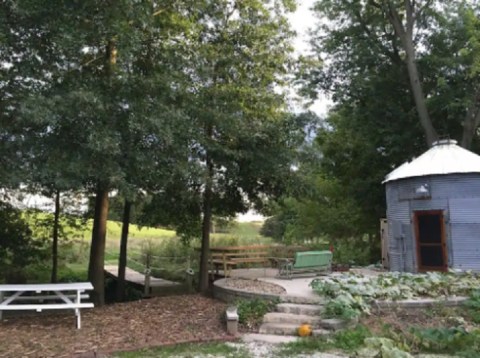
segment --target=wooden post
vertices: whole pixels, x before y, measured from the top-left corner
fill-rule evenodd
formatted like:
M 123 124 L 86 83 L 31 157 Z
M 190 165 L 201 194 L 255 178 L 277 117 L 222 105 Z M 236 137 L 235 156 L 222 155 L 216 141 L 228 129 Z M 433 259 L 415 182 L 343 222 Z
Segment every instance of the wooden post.
M 150 278 L 151 274 L 150 265 L 150 254 L 147 254 L 146 259 L 145 277 L 144 290 L 144 296 L 146 297 L 150 296 Z

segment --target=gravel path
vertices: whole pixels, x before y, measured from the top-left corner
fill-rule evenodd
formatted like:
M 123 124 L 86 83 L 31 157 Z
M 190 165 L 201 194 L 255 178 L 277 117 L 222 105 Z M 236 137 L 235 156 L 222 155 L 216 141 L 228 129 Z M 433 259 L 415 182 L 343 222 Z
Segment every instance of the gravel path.
M 229 278 L 224 281 L 224 286 L 244 290 L 251 292 L 265 293 L 274 294 L 285 294 L 286 292 L 285 288 L 275 284 L 255 279 L 233 278 Z

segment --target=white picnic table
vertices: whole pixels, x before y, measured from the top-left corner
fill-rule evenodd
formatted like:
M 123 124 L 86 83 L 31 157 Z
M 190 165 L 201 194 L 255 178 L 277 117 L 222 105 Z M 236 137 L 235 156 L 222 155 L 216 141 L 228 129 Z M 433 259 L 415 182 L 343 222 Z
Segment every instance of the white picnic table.
M 74 309 L 77 319 L 77 328 L 81 329 L 81 321 L 80 308 L 93 308 L 94 304 L 90 302 L 83 302 L 80 300 L 88 298 L 87 290 L 93 290 L 93 285 L 89 282 L 80 282 L 78 283 L 33 284 L 10 284 L 0 285 L 0 321 L 2 318 L 2 312 L 9 310 L 33 310 L 40 312 L 43 310 Z M 23 295 L 28 292 L 30 295 Z

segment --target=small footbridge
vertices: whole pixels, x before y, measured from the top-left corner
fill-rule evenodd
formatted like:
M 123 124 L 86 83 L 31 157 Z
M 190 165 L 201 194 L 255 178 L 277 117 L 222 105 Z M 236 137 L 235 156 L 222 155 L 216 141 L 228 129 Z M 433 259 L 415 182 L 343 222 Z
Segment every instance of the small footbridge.
M 166 269 L 158 267 L 152 266 L 152 262 L 157 264 L 163 260 L 171 260 L 171 257 L 164 257 L 150 256 L 143 260 L 146 264 L 130 258 L 127 261 L 127 266 L 125 272 L 125 281 L 140 288 L 144 292 L 144 296 L 160 295 L 168 293 L 180 292 L 184 290 L 190 290 L 192 285 L 192 277 L 191 270 L 185 269 L 181 269 L 185 277 L 184 282 L 177 282 L 153 276 Z M 106 276 L 118 281 L 118 265 L 104 265 L 104 271 Z

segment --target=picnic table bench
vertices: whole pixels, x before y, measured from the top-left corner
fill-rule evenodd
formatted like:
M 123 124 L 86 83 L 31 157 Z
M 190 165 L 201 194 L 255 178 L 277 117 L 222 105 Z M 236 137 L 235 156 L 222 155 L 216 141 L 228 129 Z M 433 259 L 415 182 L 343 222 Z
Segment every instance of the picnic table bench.
M 322 272 L 331 271 L 332 257 L 333 256 L 331 251 L 326 250 L 324 251 L 314 251 L 296 252 L 294 260 L 288 259 L 280 259 L 279 266 L 279 276 L 285 276 L 290 279 L 294 273 L 307 272 Z
M 81 321 L 80 308 L 93 308 L 95 304 L 88 302 L 83 302 L 80 300 L 88 298 L 88 294 L 83 293 L 94 288 L 90 282 L 82 282 L 80 283 L 33 284 L 12 284 L 0 285 L 0 319 L 1 321 L 3 311 L 24 310 L 33 310 L 39 312 L 43 310 L 74 309 L 77 319 L 77 328 L 81 329 Z M 28 292 L 30 295 L 23 295 Z
M 232 246 L 214 247 L 210 248 L 210 263 L 212 267 L 212 274 L 214 270 L 218 274 L 220 268 L 222 268 L 225 277 L 230 277 L 232 268 L 237 267 L 242 265 L 261 264 L 265 265 L 269 263 L 270 259 L 270 246 L 266 245 L 245 245 L 243 246 Z

